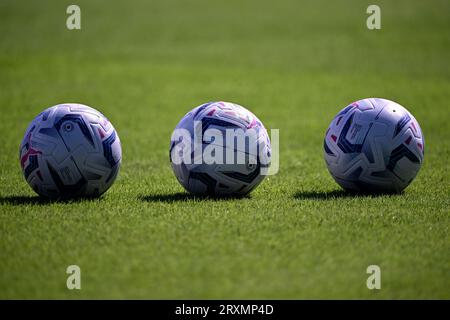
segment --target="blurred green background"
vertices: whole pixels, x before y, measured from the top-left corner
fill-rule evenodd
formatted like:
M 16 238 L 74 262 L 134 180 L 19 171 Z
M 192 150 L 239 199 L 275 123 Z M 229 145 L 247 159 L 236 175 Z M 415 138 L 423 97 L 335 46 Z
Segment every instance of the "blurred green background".
M 1 0 L 0 5 L 0 232 L 0 298 L 237 298 L 303 299 L 308 298 L 450 298 L 449 178 L 450 80 L 450 3 L 446 1 L 288 1 L 244 0 L 214 1 L 200 0 L 100 1 L 75 1 L 81 8 L 81 30 L 66 30 L 68 1 L 23 1 Z M 280 174 L 267 178 L 249 198 L 234 200 L 201 200 L 185 196 L 171 171 L 168 158 L 170 134 L 182 116 L 194 106 L 213 100 L 234 101 L 252 110 L 268 128 L 280 128 Z M 35 196 L 22 177 L 18 159 L 18 147 L 28 123 L 44 108 L 63 102 L 80 102 L 98 109 L 109 118 L 122 138 L 123 166 L 116 184 L 101 199 L 69 203 L 46 203 Z M 415 115 L 425 133 L 425 163 L 415 182 L 401 195 L 374 197 L 351 197 L 342 193 L 327 172 L 322 156 L 322 138 L 334 114 L 351 102 L 365 97 L 383 97 L 399 102 Z M 374 263 L 382 267 L 382 290 L 369 291 L 366 286 L 366 267 Z M 72 263 L 81 266 L 82 291 L 66 289 L 66 267 Z M 382 30 L 367 30 L 367 5 L 376 3 L 381 9 Z

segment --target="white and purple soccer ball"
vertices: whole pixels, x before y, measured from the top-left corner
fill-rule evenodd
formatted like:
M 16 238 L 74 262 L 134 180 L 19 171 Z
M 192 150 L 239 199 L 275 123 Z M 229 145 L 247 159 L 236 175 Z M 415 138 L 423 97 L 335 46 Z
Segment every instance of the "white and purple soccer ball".
M 240 105 L 228 102 L 210 102 L 197 107 L 186 114 L 177 125 L 171 137 L 170 150 L 170 159 L 173 171 L 180 184 L 189 192 L 200 195 L 223 196 L 236 196 L 248 194 L 263 180 L 270 165 L 271 151 L 269 136 L 261 121 L 252 113 Z
M 68 103 L 54 106 L 43 111 L 32 121 L 27 130 L 20 146 L 20 162 L 26 181 L 39 195 L 50 198 L 62 198 L 95 197 L 104 193 L 114 182 L 118 173 L 121 162 L 121 146 L 119 138 L 114 128 L 107 118 L 95 109 L 81 104 Z
M 421 166 L 424 156 L 424 138 L 420 127 L 417 121 L 404 107 L 390 100 L 375 98 L 368 98 L 353 103 L 341 110 L 332 121 L 326 133 L 324 144 L 324 156 L 329 171 L 335 180 L 342 188 L 353 191 L 383 193 L 400 192 L 408 186 L 416 176 Z

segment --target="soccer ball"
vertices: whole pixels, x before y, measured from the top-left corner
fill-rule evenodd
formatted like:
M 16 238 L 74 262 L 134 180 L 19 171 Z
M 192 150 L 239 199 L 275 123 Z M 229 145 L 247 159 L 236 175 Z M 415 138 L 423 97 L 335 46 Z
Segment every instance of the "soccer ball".
M 32 121 L 27 130 L 20 146 L 20 162 L 24 176 L 29 185 L 41 196 L 52 198 L 94 197 L 103 194 L 113 183 L 118 173 L 121 162 L 121 147 L 119 138 L 115 130 L 106 117 L 96 110 L 81 104 L 70 103 L 53 106 L 43 111 Z
M 261 121 L 252 113 L 243 107 L 233 103 L 225 102 L 210 102 L 195 108 L 184 116 L 175 129 L 171 139 L 169 155 L 173 171 L 181 185 L 189 192 L 200 195 L 227 196 L 245 195 L 255 188 L 263 180 L 270 165 L 271 150 L 269 136 Z
M 416 119 L 402 106 L 392 101 L 376 98 L 369 98 L 352 103 L 338 113 L 331 123 L 326 133 L 324 144 L 324 156 L 329 171 L 338 184 L 343 188 L 347 190 L 367 192 L 384 193 L 400 192 L 408 186 L 417 174 L 423 161 L 424 153 L 424 138 L 420 127 Z

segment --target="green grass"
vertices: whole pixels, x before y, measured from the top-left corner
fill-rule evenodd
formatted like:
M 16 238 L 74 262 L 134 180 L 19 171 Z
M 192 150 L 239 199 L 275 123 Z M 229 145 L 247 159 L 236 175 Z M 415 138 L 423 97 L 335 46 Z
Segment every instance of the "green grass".
M 369 1 L 163 1 L 77 1 L 82 11 L 82 31 L 68 31 L 65 27 L 67 1 L 0 1 L 0 226 L 0 298 L 357 298 L 450 298 L 450 179 L 448 162 L 450 157 L 450 63 L 450 4 L 446 1 L 377 1 L 382 11 L 382 30 L 370 31 L 365 26 Z M 168 160 L 169 135 L 181 117 L 192 107 L 211 100 L 233 101 L 248 107 L 270 128 L 280 128 L 280 173 L 265 180 L 248 198 L 231 200 L 204 200 L 187 197 L 173 175 Z M 96 200 L 48 203 L 39 200 L 23 179 L 18 160 L 18 147 L 28 123 L 44 108 L 63 102 L 82 102 L 103 111 L 116 127 L 122 141 L 123 165 L 117 182 L 102 198 Z M 420 122 L 426 141 L 425 162 L 417 178 L 402 195 L 352 197 L 342 193 L 327 172 L 322 156 L 322 140 L 326 128 L 336 112 L 354 100 L 370 96 L 390 98 L 406 106 Z M 67 291 L 65 270 L 72 263 L 82 267 L 82 291 Z M 372 292 L 366 288 L 366 268 L 373 263 L 382 267 L 382 290 Z

